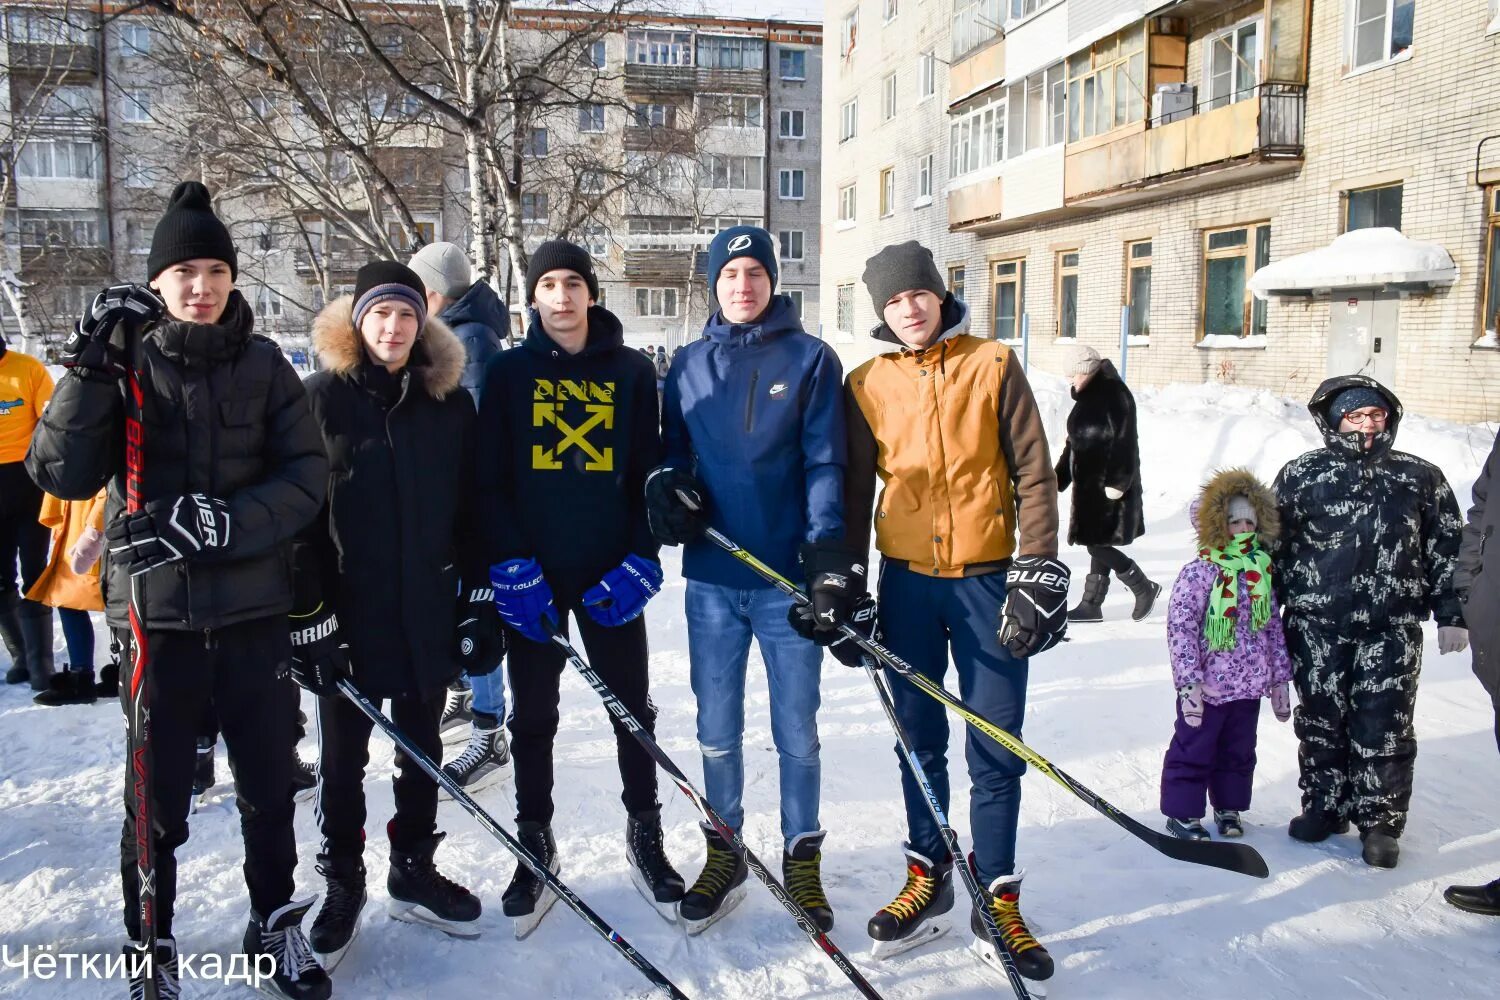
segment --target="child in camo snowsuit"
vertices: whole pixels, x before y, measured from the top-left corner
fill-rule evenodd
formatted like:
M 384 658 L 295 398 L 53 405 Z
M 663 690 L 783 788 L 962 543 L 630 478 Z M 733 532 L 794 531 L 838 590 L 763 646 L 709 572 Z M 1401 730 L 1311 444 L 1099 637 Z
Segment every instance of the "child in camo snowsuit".
M 1174 681 L 1179 695 L 1175 733 L 1165 757 L 1161 782 L 1161 806 L 1169 831 L 1191 840 L 1209 837 L 1200 821 L 1205 811 L 1205 791 L 1212 802 L 1220 835 L 1241 837 L 1239 813 L 1250 805 L 1261 698 L 1270 697 L 1278 721 L 1290 718 L 1289 689 L 1291 669 L 1270 570 L 1270 556 L 1262 546 L 1276 539 L 1280 524 L 1273 494 L 1250 471 L 1233 469 L 1219 472 L 1207 483 L 1192 512 L 1200 548 L 1197 558 L 1182 568 L 1172 592 L 1168 612 L 1168 634 Z
M 1296 717 L 1303 812 L 1288 825 L 1291 837 L 1313 843 L 1347 830 L 1351 820 L 1360 828 L 1365 863 L 1386 868 L 1395 866 L 1410 801 L 1416 744 L 1412 721 L 1422 648 L 1422 623 L 1430 614 L 1437 619 L 1440 652 L 1459 651 L 1468 640 L 1453 577 L 1463 524 L 1454 494 L 1437 466 L 1392 448 L 1403 410 L 1394 394 L 1373 379 L 1356 375 L 1329 379 L 1319 387 L 1308 406 L 1327 445 L 1288 462 L 1274 482 L 1282 524 L 1281 538 L 1274 550 L 1276 588 L 1286 610 L 1285 627 L 1299 702 Z

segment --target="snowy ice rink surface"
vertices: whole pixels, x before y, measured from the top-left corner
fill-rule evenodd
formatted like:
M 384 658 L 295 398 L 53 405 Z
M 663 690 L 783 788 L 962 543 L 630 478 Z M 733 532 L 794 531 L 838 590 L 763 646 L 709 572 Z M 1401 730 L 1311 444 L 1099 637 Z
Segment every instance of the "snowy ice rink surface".
M 1165 860 L 1041 776 L 1026 776 L 1019 853 L 1026 870 L 1025 913 L 1059 962 L 1051 997 L 1131 1000 L 1193 994 L 1280 998 L 1492 998 L 1500 956 L 1500 922 L 1455 911 L 1440 898 L 1444 885 L 1500 876 L 1500 772 L 1488 704 L 1463 655 L 1438 658 L 1430 622 L 1417 719 L 1419 742 L 1414 803 L 1398 869 L 1367 870 L 1353 834 L 1313 847 L 1288 840 L 1284 826 L 1298 806 L 1292 729 L 1263 711 L 1255 803 L 1246 817 L 1246 839 L 1264 854 L 1274 874 L 1260 881 Z M 124 727 L 116 706 L 36 709 L 25 690 L 0 689 L 0 732 L 6 763 L 0 783 L 0 944 L 113 953 L 121 941 L 117 864 Z M 441 867 L 479 893 L 486 906 L 483 939 L 464 943 L 386 917 L 384 820 L 391 814 L 391 747 L 376 735 L 368 785 L 372 900 L 354 949 L 335 975 L 336 997 L 621 999 L 644 995 L 643 980 L 561 904 L 527 942 L 516 942 L 498 904 L 514 860 L 452 802 L 441 806 Z M 627 881 L 613 741 L 598 699 L 571 670 L 565 675 L 555 820 L 564 879 L 689 995 L 699 998 L 852 998 L 858 995 L 758 886 L 737 913 L 690 941 L 643 903 Z M 838 921 L 833 936 L 889 999 L 1007 997 L 1008 989 L 967 955 L 966 909 L 955 907 L 955 932 L 885 966 L 867 960 L 864 922 L 901 886 L 903 822 L 892 735 L 865 679 L 829 659 L 823 670 L 825 878 Z M 1104 625 L 1076 629 L 1071 642 L 1033 663 L 1026 741 L 1093 789 L 1154 826 L 1160 759 L 1171 732 L 1173 701 L 1161 605 L 1146 623 L 1123 621 L 1129 597 L 1116 585 Z M 1304 406 L 1261 392 L 1209 385 L 1139 392 L 1149 534 L 1131 550 L 1165 587 L 1192 553 L 1185 509 L 1197 484 L 1219 464 L 1244 464 L 1269 480 L 1287 458 L 1319 444 Z M 183 951 L 228 953 L 237 947 L 246 917 L 238 820 L 227 784 L 221 784 L 181 852 L 177 936 Z M 667 550 L 668 586 L 649 608 L 653 685 L 662 744 L 696 781 L 699 775 L 677 552 Z M 776 757 L 770 741 L 765 683 L 754 653 L 747 709 L 747 841 L 773 866 L 778 855 Z M 1434 461 L 1447 473 L 1464 507 L 1494 430 L 1406 418 L 1397 446 Z M 691 804 L 663 781 L 668 851 L 689 881 L 702 863 L 702 840 Z M 123 983 L 24 980 L 15 969 L 0 969 L 0 996 L 123 997 Z M 311 805 L 298 805 L 299 890 L 321 891 L 312 863 L 318 840 Z M 1034 376 L 1056 451 L 1069 402 L 1059 380 Z M 481 802 L 509 827 L 513 819 L 509 783 L 481 792 Z M 954 817 L 967 844 L 967 780 L 956 767 Z M 186 982 L 186 996 L 243 996 L 249 990 Z M 1086 555 L 1064 551 L 1081 587 Z

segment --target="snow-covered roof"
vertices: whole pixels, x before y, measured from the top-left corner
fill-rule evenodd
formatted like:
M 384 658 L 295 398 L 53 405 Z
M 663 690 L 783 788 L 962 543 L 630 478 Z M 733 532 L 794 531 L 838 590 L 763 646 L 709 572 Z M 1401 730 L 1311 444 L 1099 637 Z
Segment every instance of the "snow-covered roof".
M 1250 279 L 1250 288 L 1258 298 L 1266 299 L 1276 295 L 1304 295 L 1341 289 L 1398 286 L 1408 288 L 1447 286 L 1457 281 L 1458 270 L 1449 253 L 1441 245 L 1411 239 L 1392 228 L 1372 228 L 1352 231 L 1339 236 L 1328 246 L 1279 260 L 1259 269 Z

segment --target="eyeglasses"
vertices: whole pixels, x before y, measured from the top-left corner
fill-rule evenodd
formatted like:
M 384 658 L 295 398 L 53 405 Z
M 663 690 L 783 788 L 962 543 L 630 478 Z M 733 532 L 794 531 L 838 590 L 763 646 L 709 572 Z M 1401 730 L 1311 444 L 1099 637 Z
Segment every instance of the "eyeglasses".
M 1388 421 L 1388 414 L 1382 409 L 1367 413 L 1356 411 L 1346 413 L 1343 418 L 1355 426 L 1361 426 L 1368 422 L 1383 424 Z

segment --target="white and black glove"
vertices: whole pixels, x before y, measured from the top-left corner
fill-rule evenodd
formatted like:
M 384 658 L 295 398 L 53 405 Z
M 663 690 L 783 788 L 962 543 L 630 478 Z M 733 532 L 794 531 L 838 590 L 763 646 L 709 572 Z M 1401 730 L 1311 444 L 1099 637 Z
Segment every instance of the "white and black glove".
M 455 648 L 457 659 L 465 674 L 471 677 L 491 675 L 500 665 L 507 650 L 507 642 L 501 618 L 494 603 L 493 588 L 489 586 L 466 588 L 458 603 Z
M 338 681 L 351 675 L 347 644 L 340 636 L 337 617 L 332 608 L 320 603 L 315 610 L 305 615 L 290 615 L 288 619 L 293 650 L 291 672 L 294 681 L 305 689 L 318 696 L 335 697 L 339 694 Z
M 845 622 L 862 636 L 868 639 L 879 639 L 877 602 L 866 592 L 857 599 Z M 862 668 L 867 664 L 878 666 L 876 659 L 840 630 L 829 646 L 829 651 L 843 665 L 858 669 Z
M 192 494 L 171 498 L 160 498 L 149 502 L 137 513 L 121 516 L 105 529 L 111 559 L 123 563 L 132 576 L 183 559 L 224 554 L 231 546 L 231 515 L 226 501 L 203 494 Z
M 123 370 L 119 362 L 118 351 L 110 342 L 117 328 L 122 325 L 137 332 L 159 320 L 165 312 L 165 304 L 148 286 L 135 284 L 120 284 L 104 289 L 96 295 L 87 314 L 81 318 L 59 352 L 62 363 L 69 368 L 76 367 L 115 376 Z
M 862 559 L 838 542 L 820 541 L 800 545 L 798 559 L 806 577 L 806 592 L 810 603 L 794 602 L 788 612 L 788 621 L 799 635 L 820 645 L 829 646 L 842 637 L 837 626 L 849 618 L 856 601 L 866 590 L 866 568 Z
M 1013 657 L 1022 659 L 1049 649 L 1063 638 L 1067 625 L 1067 603 L 1070 575 L 1068 568 L 1057 559 L 1037 556 L 1017 556 L 1006 573 L 1006 599 L 1002 610 L 998 639 Z

